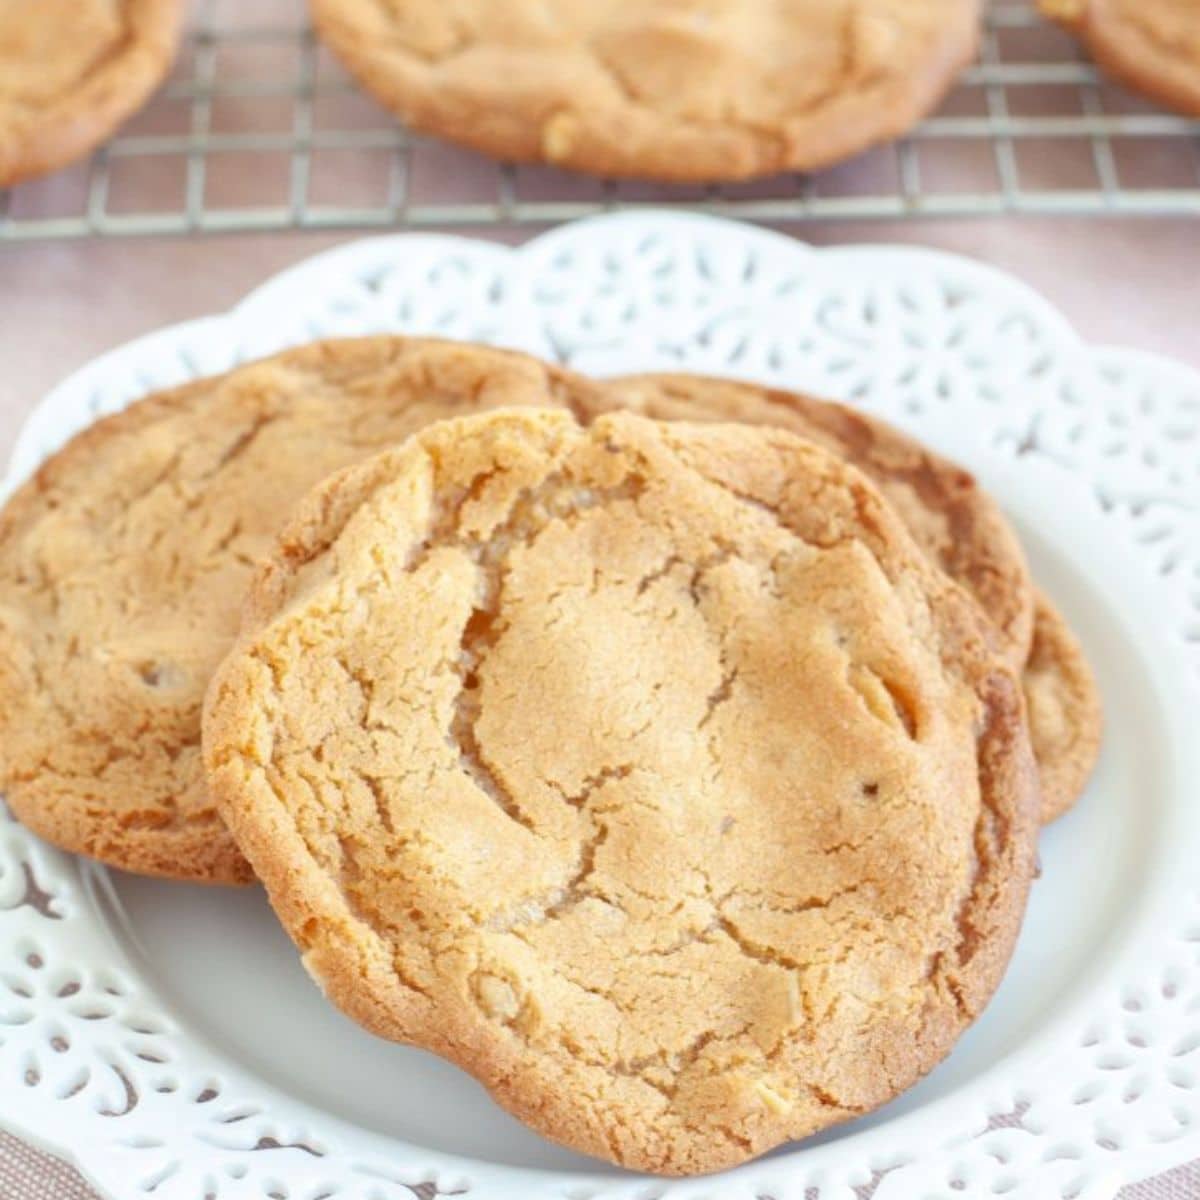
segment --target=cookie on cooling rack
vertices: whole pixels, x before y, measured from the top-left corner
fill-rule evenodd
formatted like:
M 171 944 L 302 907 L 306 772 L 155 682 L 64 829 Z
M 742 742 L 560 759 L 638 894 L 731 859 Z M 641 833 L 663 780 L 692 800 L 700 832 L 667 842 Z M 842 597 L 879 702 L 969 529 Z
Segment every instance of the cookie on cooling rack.
M 0 512 L 0 773 L 9 805 L 26 825 L 57 845 L 132 871 L 207 882 L 240 883 L 253 877 L 206 793 L 200 759 L 200 708 L 209 675 L 233 642 L 247 580 L 294 504 L 325 476 L 396 442 L 433 420 L 502 405 L 556 405 L 588 384 L 524 356 L 452 343 L 383 337 L 315 344 L 150 397 L 84 431 L 50 459 Z
M 594 174 L 676 181 L 719 181 L 823 167 L 904 132 L 934 107 L 975 51 L 980 16 L 978 0 L 829 0 L 821 4 L 787 5 L 751 0 L 699 4 L 692 0 L 645 0 L 640 4 L 578 3 L 573 0 L 524 0 L 500 5 L 483 0 L 451 5 L 428 0 L 398 5 L 375 0 L 310 0 L 317 31 L 363 85 L 410 125 L 502 159 L 546 162 Z
M 1041 11 L 1079 36 L 1100 66 L 1122 82 L 1165 105 L 1200 118 L 1200 6 L 1193 0 L 1039 0 Z
M 1031 735 L 1041 777 L 1044 820 L 1051 821 L 1068 810 L 1081 795 L 1098 758 L 1103 711 L 1096 682 L 1078 640 L 1050 602 L 1034 588 L 1019 541 L 999 507 L 970 474 L 880 419 L 835 403 L 757 385 L 685 374 L 651 374 L 612 381 L 586 399 L 587 406 L 599 403 L 603 412 L 620 406 L 661 420 L 734 421 L 780 426 L 811 439 L 842 455 L 872 479 L 906 523 L 916 542 L 941 569 L 969 590 L 1007 639 L 1012 665 L 1024 669 Z
M 680 1175 L 721 1169 L 880 1105 L 933 1067 L 985 1005 L 1012 951 L 1033 867 L 1039 801 L 1017 679 L 979 606 L 928 562 L 867 478 L 826 450 L 776 429 L 657 422 L 620 412 L 581 428 L 568 413 L 523 411 L 445 422 L 320 486 L 300 508 L 252 588 L 239 644 L 215 674 L 204 708 L 205 759 L 214 796 L 314 977 L 340 1007 L 375 1033 L 428 1048 L 472 1071 L 504 1106 L 548 1137 L 630 1167 Z
M 12 0 L 0 4 L 0 188 L 59 168 L 89 153 L 144 103 L 166 74 L 177 50 L 184 14 L 184 0 Z

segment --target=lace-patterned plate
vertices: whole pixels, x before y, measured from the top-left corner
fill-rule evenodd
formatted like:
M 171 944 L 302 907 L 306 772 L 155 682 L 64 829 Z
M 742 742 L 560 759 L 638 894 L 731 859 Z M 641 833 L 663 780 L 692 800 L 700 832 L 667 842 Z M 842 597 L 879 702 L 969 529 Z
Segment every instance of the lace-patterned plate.
M 1085 798 L 1043 836 L 1043 866 L 1018 950 L 998 997 L 945 1064 L 909 1093 L 874 1115 L 716 1178 L 666 1182 L 606 1169 L 539 1140 L 497 1109 L 468 1077 L 423 1052 L 377 1042 L 329 1009 L 310 984 L 259 893 L 181 887 L 112 873 L 51 850 L 9 820 L 0 821 L 0 1124 L 70 1157 L 106 1195 L 174 1200 L 426 1200 L 451 1193 L 491 1200 L 888 1200 L 1012 1194 L 1026 1200 L 1112 1197 L 1120 1186 L 1200 1155 L 1200 570 L 1200 376 L 1162 358 L 1082 344 L 1059 314 L 1019 282 L 966 260 L 926 251 L 873 247 L 816 251 L 774 234 L 699 217 L 655 213 L 606 217 L 556 230 L 515 251 L 457 238 L 403 235 L 350 243 L 269 280 L 230 314 L 171 327 L 103 356 L 56 388 L 29 420 L 13 454 L 8 489 L 79 428 L 142 394 L 311 337 L 391 330 L 473 338 L 522 347 L 597 373 L 670 367 L 744 376 L 846 399 L 894 420 L 970 466 L 1001 499 L 1026 538 L 1037 576 L 1078 629 L 1098 670 L 1109 717 L 1103 760 Z

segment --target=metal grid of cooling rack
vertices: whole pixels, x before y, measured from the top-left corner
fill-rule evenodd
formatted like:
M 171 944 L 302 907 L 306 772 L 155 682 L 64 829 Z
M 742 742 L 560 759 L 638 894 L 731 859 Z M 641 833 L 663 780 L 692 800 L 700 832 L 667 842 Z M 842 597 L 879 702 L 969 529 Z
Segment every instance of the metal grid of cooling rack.
M 169 82 L 142 112 L 88 162 L 0 195 L 0 241 L 223 231 L 547 224 L 622 206 L 673 203 L 756 221 L 1006 214 L 1200 214 L 1200 123 L 1163 112 L 1100 77 L 1071 38 L 1042 21 L 1027 0 L 991 0 L 979 61 L 967 71 L 939 111 L 904 139 L 828 171 L 736 185 L 690 188 L 585 179 L 542 167 L 504 165 L 406 132 L 353 86 L 299 18 L 295 0 L 287 8 L 267 0 L 208 0 Z

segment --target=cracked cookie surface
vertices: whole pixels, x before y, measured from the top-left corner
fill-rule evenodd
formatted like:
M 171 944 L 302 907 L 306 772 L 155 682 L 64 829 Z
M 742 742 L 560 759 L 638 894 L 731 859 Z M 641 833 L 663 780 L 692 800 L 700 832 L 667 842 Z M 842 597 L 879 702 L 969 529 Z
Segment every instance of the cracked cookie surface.
M 0 0 L 0 187 L 53 170 L 87 154 L 145 101 L 166 75 L 178 45 L 184 14 L 183 0 Z
M 57 454 L 9 501 L 0 517 L 0 765 L 8 801 L 19 818 L 47 840 L 129 870 L 208 882 L 244 882 L 252 875 L 206 793 L 200 759 L 200 708 L 210 673 L 234 641 L 244 593 L 257 557 L 268 549 L 290 509 L 320 480 L 440 418 L 502 405 L 555 405 L 589 385 L 525 356 L 454 343 L 382 337 L 313 344 L 148 398 L 84 431 Z
M 1038 0 L 1043 13 L 1078 35 L 1101 67 L 1126 84 L 1187 115 L 1200 116 L 1200 7 L 1192 0 Z
M 980 16 L 978 0 L 624 0 L 517 0 L 499 6 L 492 0 L 310 0 L 317 31 L 369 91 L 413 126 L 507 160 L 547 162 L 595 174 L 675 180 L 730 180 L 830 164 L 904 132 L 931 110 L 975 52 Z
M 343 1010 L 377 1034 L 427 1047 L 473 1072 L 503 1105 L 548 1137 L 627 1166 L 675 1175 L 716 1170 L 880 1105 L 932 1068 L 985 1005 L 1010 956 L 1033 867 L 1038 797 L 1016 676 L 975 602 L 928 563 L 867 478 L 821 448 L 777 429 L 661 423 L 619 412 L 581 428 L 569 414 L 529 410 L 445 422 L 320 486 L 300 508 L 250 590 L 240 642 L 215 675 L 206 700 L 203 740 L 211 790 L 315 979 Z
M 839 404 L 755 384 L 686 374 L 649 374 L 610 381 L 586 401 L 608 411 L 617 405 L 657 419 L 731 421 L 781 426 L 840 454 L 871 478 L 904 521 L 917 543 L 940 568 L 970 592 L 1007 639 L 1012 665 L 1025 669 L 1031 735 L 1042 781 L 1044 819 L 1048 822 L 1065 813 L 1081 795 L 1098 757 L 1102 719 L 1100 694 L 1080 643 L 1053 606 L 1034 586 L 1018 538 L 999 507 L 968 472 L 877 417 Z
M 1034 587 L 1020 542 L 998 506 L 967 471 L 932 451 L 898 429 L 863 411 L 785 390 L 732 380 L 687 374 L 654 373 L 611 380 L 588 401 L 609 412 L 615 405 L 660 420 L 732 421 L 781 427 L 827 447 L 869 476 L 902 519 L 918 544 L 944 572 L 968 590 L 1003 634 L 1016 667 L 1024 664 L 1033 640 Z

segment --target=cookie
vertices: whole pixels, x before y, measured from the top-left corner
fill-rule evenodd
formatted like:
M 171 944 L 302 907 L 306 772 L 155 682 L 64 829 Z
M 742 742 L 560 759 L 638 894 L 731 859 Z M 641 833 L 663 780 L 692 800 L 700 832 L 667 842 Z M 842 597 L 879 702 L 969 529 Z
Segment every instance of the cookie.
M 997 505 L 966 470 L 933 452 L 886 422 L 849 407 L 788 391 L 737 381 L 686 374 L 647 374 L 612 381 L 592 398 L 609 411 L 615 404 L 657 419 L 696 421 L 732 421 L 780 427 L 817 442 L 851 462 L 871 478 L 900 515 L 918 544 L 942 570 L 969 590 L 1007 640 L 1014 665 L 1023 666 L 1032 641 L 1034 608 L 1033 586 L 1020 541 Z
M 314 978 L 342 1010 L 377 1034 L 426 1047 L 471 1071 L 500 1103 L 545 1136 L 632 1168 L 684 1175 L 726 1167 L 880 1105 L 930 1070 L 985 1005 L 1011 954 L 1033 866 L 1039 800 L 1017 677 L 978 605 L 930 564 L 867 478 L 826 450 L 778 429 L 659 422 L 620 412 L 581 428 L 567 412 L 524 410 L 445 422 L 320 486 L 301 507 L 251 589 L 239 644 L 216 672 L 205 703 L 204 746 L 211 790 Z
M 150 397 L 86 430 L 50 459 L 0 513 L 0 770 L 10 806 L 24 823 L 57 845 L 132 871 L 207 882 L 243 882 L 253 877 L 207 795 L 200 760 L 200 707 L 210 674 L 233 642 L 254 560 L 269 547 L 290 508 L 321 478 L 402 439 L 433 420 L 499 405 L 553 404 L 588 385 L 524 356 L 452 343 L 381 337 L 312 345 Z
M 761 0 L 645 0 L 641 3 L 516 0 L 499 6 L 490 0 L 417 0 L 401 5 L 381 0 L 310 0 L 317 32 L 363 85 L 409 125 L 499 158 L 523 162 L 541 161 L 593 174 L 675 181 L 719 181 L 823 167 L 902 134 L 933 109 L 976 50 L 980 19 L 979 0 L 843 0 L 787 5 Z
M 57 169 L 89 153 L 145 102 L 167 73 L 177 49 L 185 13 L 181 0 L 9 0 L 0 4 L 0 188 Z
M 1084 790 L 1098 760 L 1103 728 L 1103 714 L 1097 682 L 1080 644 L 1059 612 L 1044 595 L 1038 594 L 1033 645 L 1022 677 L 1032 744 L 1039 767 L 1044 821 L 1052 821 L 1067 811 Z
M 1018 538 L 997 505 L 969 473 L 880 419 L 835 403 L 776 389 L 705 377 L 671 374 L 638 376 L 616 381 L 594 396 L 607 411 L 617 404 L 659 419 L 726 420 L 776 425 L 812 439 L 846 458 L 871 478 L 904 520 L 919 546 L 948 574 L 970 592 L 1005 635 L 1014 666 L 1030 668 L 1025 691 L 1040 700 L 1030 705 L 1031 734 L 1045 793 L 1044 816 L 1047 822 L 1064 813 L 1081 794 L 1099 753 L 1101 703 L 1095 681 L 1077 640 L 1046 598 L 1034 588 Z
M 1100 67 L 1123 83 L 1184 114 L 1200 117 L 1200 7 L 1192 0 L 1038 0 L 1043 13 L 1079 36 Z

